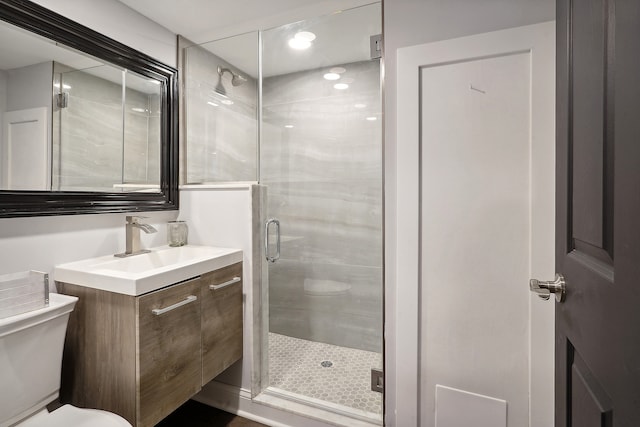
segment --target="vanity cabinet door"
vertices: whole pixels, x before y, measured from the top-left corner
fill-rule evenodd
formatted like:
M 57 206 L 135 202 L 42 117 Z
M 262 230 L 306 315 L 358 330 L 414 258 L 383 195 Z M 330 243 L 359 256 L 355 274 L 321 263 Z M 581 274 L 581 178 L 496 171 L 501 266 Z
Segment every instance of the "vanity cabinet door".
M 138 353 L 139 362 L 136 368 L 139 380 L 138 385 L 138 426 L 153 426 L 198 392 L 201 387 L 201 318 L 200 281 L 196 279 L 141 296 L 137 300 L 138 327 L 137 331 Z
M 242 263 L 237 263 L 201 276 L 202 308 L 202 385 L 207 383 L 231 365 L 242 357 L 243 345 L 242 278 Z

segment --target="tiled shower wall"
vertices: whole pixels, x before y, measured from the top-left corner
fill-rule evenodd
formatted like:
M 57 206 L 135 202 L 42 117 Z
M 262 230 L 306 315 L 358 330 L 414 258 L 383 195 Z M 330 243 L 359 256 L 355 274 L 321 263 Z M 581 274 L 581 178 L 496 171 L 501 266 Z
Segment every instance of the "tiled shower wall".
M 268 216 L 278 218 L 281 224 L 282 252 L 280 260 L 270 266 L 269 280 L 270 316 L 270 331 L 298 338 L 372 351 L 381 352 L 382 340 L 382 151 L 380 105 L 380 69 L 378 60 L 339 65 L 346 69 L 341 79 L 354 79 L 347 90 L 334 89 L 334 82 L 323 79 L 325 68 L 266 78 L 263 83 L 263 122 L 260 167 L 261 183 L 268 187 Z
M 2 121 L 2 116 L 5 111 L 7 111 L 6 107 L 7 91 L 7 80 L 8 80 L 6 71 L 0 70 L 0 123 L 4 123 Z M 4 130 L 0 124 L 0 147 L 2 147 L 4 142 L 3 143 L 4 135 Z
M 122 85 L 82 71 L 66 71 L 63 66 L 56 64 L 56 74 L 62 71 L 62 84 L 71 87 L 63 90 L 68 93 L 68 107 L 61 109 L 54 106 L 53 134 L 54 138 L 54 189 L 69 190 L 117 191 L 113 184 L 129 183 L 138 184 L 159 184 L 160 146 L 159 130 L 160 124 L 158 97 L 127 88 L 123 125 Z M 134 107 L 145 112 L 133 111 Z
M 186 92 L 185 97 L 186 145 L 186 184 L 225 182 L 257 181 L 257 80 L 250 75 L 249 70 L 242 70 L 225 61 L 204 47 L 195 45 L 184 49 L 185 79 Z M 228 68 L 247 79 L 242 85 L 232 86 L 231 75 L 227 72 L 219 76 L 217 67 Z M 224 91 L 224 96 L 219 93 Z

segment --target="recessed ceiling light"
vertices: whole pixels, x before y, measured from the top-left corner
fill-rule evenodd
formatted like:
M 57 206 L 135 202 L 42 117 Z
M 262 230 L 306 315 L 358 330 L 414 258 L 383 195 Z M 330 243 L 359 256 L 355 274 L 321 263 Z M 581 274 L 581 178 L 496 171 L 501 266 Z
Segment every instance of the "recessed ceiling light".
M 291 48 L 298 50 L 303 50 L 308 48 L 311 46 L 311 42 L 316 38 L 315 34 L 307 31 L 303 31 L 295 34 L 294 37 L 289 40 L 288 43 Z
M 344 83 L 338 83 L 334 85 L 334 88 L 340 90 L 344 90 L 348 88 L 349 86 L 348 84 Z
M 232 100 L 228 99 L 224 99 L 220 101 L 222 102 L 220 103 L 227 105 L 231 105 L 235 103 Z
M 288 43 L 291 48 L 294 49 L 299 50 L 303 50 L 307 49 L 311 46 L 311 42 L 305 40 L 293 38 L 291 39 L 290 39 Z
M 369 116 L 371 117 L 366 117 L 366 120 L 371 121 L 376 121 L 377 119 L 377 117 L 373 116 Z
M 331 74 L 332 73 L 341 74 L 347 71 L 346 70 L 346 69 L 342 67 L 334 67 L 330 69 Z
M 329 80 L 336 80 L 340 79 L 340 75 L 336 73 L 331 72 L 329 73 L 324 74 L 324 79 Z
M 146 112 L 146 109 L 137 107 L 133 107 L 135 108 L 131 108 L 132 111 L 142 113 Z
M 361 109 L 366 107 L 366 104 L 362 103 L 358 103 L 353 106 L 356 108 L 357 108 Z
M 289 129 L 294 127 L 293 125 L 289 124 L 283 126 L 286 128 L 290 128 Z
M 209 101 L 208 100 L 207 104 L 212 106 L 214 107 L 218 107 L 219 105 L 219 104 Z
M 354 82 L 355 80 L 353 78 L 347 77 L 341 80 L 343 83 L 350 84 Z
M 303 32 L 297 32 L 294 37 L 294 38 L 308 41 L 310 42 L 316 39 L 316 35 L 314 33 L 306 31 L 301 31 Z

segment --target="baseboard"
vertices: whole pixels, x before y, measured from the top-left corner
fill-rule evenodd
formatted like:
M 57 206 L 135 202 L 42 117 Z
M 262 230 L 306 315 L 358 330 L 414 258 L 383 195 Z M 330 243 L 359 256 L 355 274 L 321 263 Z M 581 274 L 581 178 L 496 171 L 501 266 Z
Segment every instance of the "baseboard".
M 287 399 L 280 396 L 276 393 L 262 393 L 252 400 L 250 390 L 245 389 L 215 381 L 211 381 L 194 398 L 194 400 L 272 427 L 298 427 L 302 425 L 306 427 L 377 427 L 381 425 L 381 421 L 377 422 L 369 422 L 358 419 L 350 418 L 340 414 Z

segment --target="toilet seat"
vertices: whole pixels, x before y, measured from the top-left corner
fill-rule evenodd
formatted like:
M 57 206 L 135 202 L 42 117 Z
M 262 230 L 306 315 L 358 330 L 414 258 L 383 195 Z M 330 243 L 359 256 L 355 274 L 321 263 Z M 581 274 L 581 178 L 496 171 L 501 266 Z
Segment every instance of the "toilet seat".
M 50 413 L 46 408 L 16 425 L 16 427 L 114 427 L 131 427 L 131 424 L 121 417 L 115 414 L 105 411 L 94 409 L 84 409 L 75 407 L 71 405 L 64 405 Z

